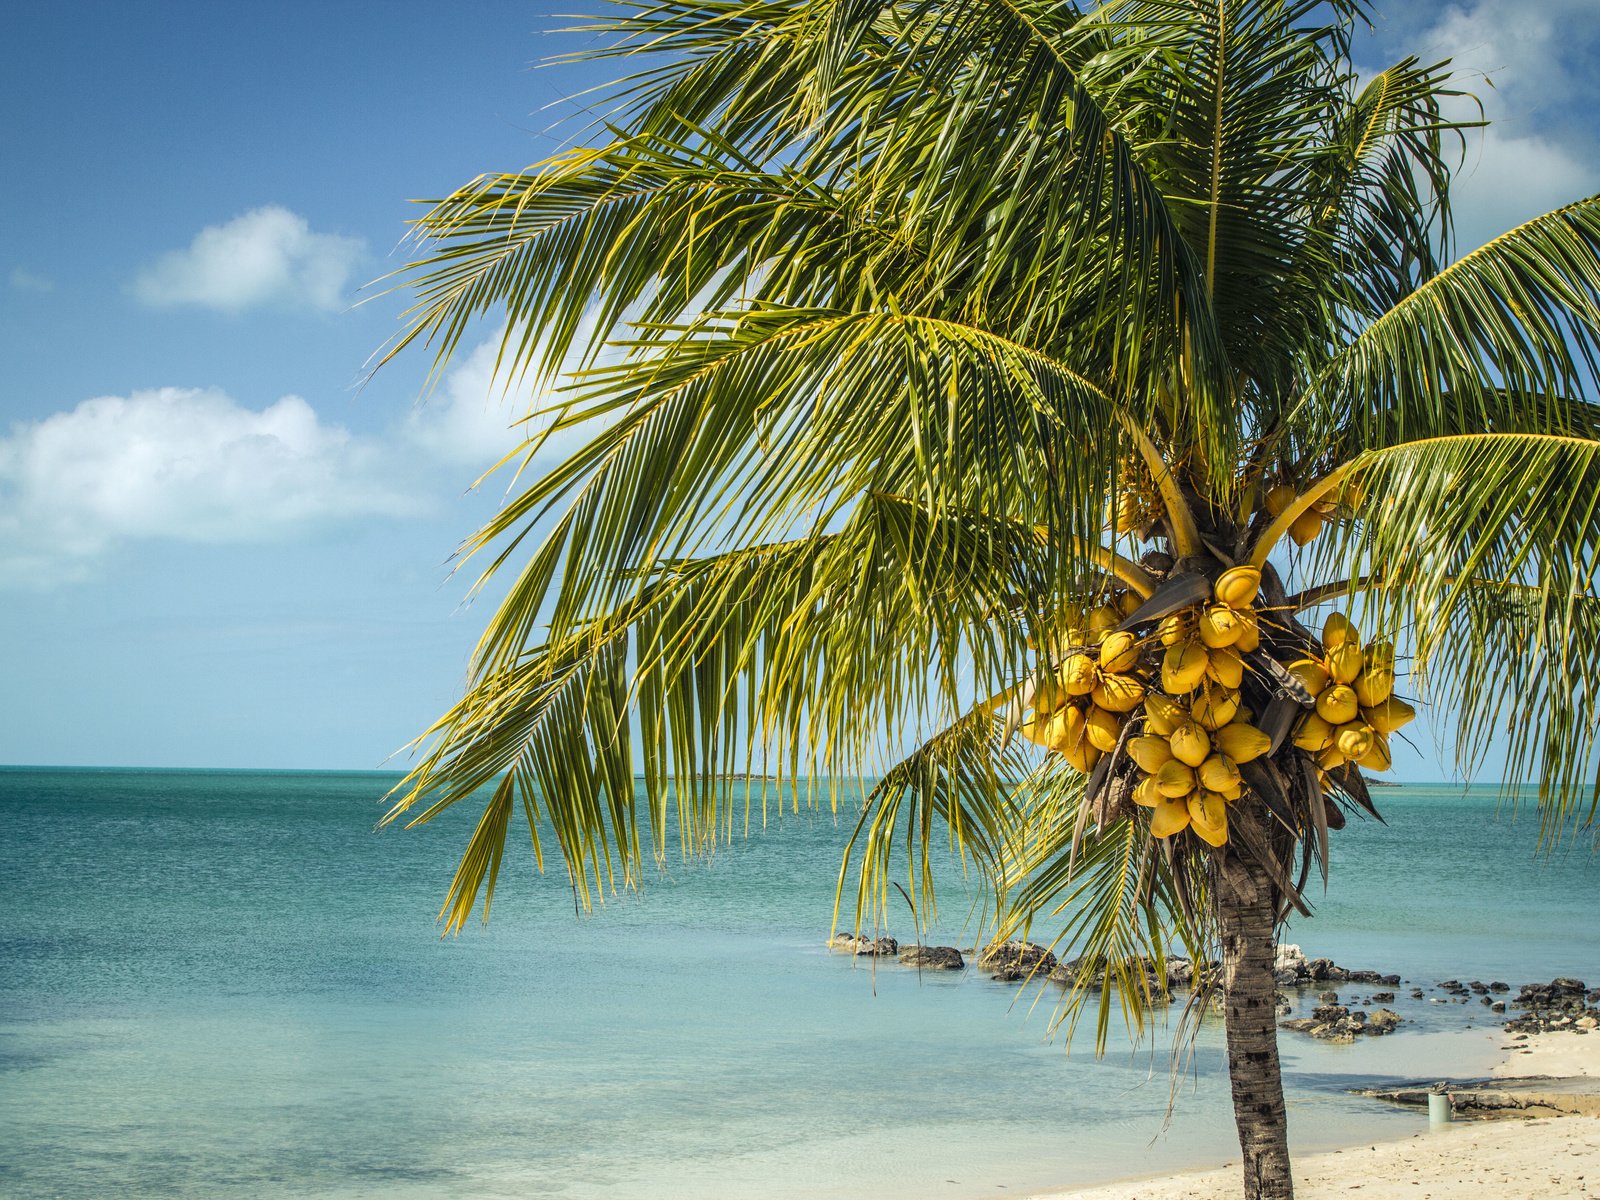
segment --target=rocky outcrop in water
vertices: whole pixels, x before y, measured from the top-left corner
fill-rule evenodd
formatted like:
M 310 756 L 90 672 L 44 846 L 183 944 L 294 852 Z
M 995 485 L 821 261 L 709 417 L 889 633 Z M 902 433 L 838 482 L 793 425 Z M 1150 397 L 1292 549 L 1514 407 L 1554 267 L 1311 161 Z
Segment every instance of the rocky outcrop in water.
M 851 934 L 839 934 L 829 939 L 828 946 L 832 949 L 860 956 L 894 956 L 898 950 L 898 942 L 892 937 L 885 936 L 875 938 L 863 936 L 859 937 Z
M 1307 987 L 1315 984 L 1346 983 L 1398 986 L 1402 978 L 1396 974 L 1383 974 L 1376 971 L 1341 967 L 1328 958 L 1307 958 L 1299 946 L 1290 943 L 1278 946 L 1275 961 L 1275 977 L 1279 987 Z
M 1001 981 L 1020 981 L 1035 975 L 1047 975 L 1057 967 L 1057 958 L 1047 947 L 1023 941 L 1007 941 L 983 948 L 978 959 L 979 968 L 993 973 L 994 978 Z
M 1600 989 L 1589 991 L 1583 981 L 1568 977 L 1559 977 L 1546 984 L 1529 984 L 1522 987 L 1512 1006 L 1524 1010 L 1522 1015 L 1504 1023 L 1507 1030 L 1524 1033 L 1567 1031 L 1586 1034 L 1600 1025 L 1600 1007 L 1592 1007 L 1600 998 Z
M 1288 1020 L 1280 1023 L 1280 1028 L 1304 1033 L 1311 1037 L 1330 1042 L 1351 1043 L 1359 1036 L 1381 1036 L 1393 1032 L 1403 1019 L 1391 1009 L 1380 1008 L 1370 1013 L 1335 1004 L 1325 1004 L 1317 1007 L 1310 1017 Z
M 912 945 L 901 950 L 898 957 L 901 964 L 922 969 L 958 970 L 965 968 L 965 961 L 959 949 L 949 946 L 930 946 Z

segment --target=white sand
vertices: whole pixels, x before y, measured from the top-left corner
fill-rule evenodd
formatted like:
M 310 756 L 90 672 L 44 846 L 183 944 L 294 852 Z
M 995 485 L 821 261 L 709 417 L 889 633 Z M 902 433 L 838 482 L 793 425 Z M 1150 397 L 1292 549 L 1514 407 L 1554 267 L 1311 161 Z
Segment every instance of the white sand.
M 1582 1117 L 1459 1121 L 1397 1141 L 1297 1157 L 1294 1166 L 1297 1200 L 1568 1200 L 1600 1197 L 1600 1120 Z M 1235 1200 L 1242 1192 L 1236 1155 L 1232 1163 L 1219 1169 L 1048 1194 L 1048 1200 Z M 1549 1075 L 1554 1076 L 1600 1075 L 1600 1034 L 1556 1033 L 1530 1036 L 1526 1042 L 1502 1041 L 1508 1056 L 1493 1072 L 1499 1076 Z
M 1600 1076 L 1600 1030 L 1586 1035 L 1561 1032 L 1529 1035 L 1526 1041 L 1517 1043 L 1509 1033 L 1501 1044 L 1508 1056 L 1493 1068 L 1492 1074 L 1498 1077 L 1512 1077 L 1545 1075 L 1562 1077 L 1585 1076 Z M 1595 1190 L 1600 1194 L 1600 1179 Z

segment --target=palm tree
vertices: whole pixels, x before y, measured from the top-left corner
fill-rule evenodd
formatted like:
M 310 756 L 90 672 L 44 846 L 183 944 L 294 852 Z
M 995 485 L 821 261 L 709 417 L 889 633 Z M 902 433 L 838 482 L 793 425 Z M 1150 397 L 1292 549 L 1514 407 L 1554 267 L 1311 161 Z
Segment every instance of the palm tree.
M 1362 774 L 1389 767 L 1389 738 L 1414 711 L 1394 690 L 1397 645 L 1414 693 L 1456 718 L 1455 742 L 1465 768 L 1507 727 L 1507 780 L 1533 778 L 1552 834 L 1595 813 L 1590 742 L 1600 673 L 1600 446 L 1593 395 L 1600 336 L 1600 199 L 1580 200 L 1453 260 L 1448 193 L 1467 124 L 1446 118 L 1447 66 L 1409 59 L 1361 80 L 1348 59 L 1363 0 L 1129 0 L 1087 10 L 1053 0 L 665 0 L 620 7 L 589 57 L 651 55 L 623 86 L 597 143 L 466 185 L 421 217 L 416 306 L 394 348 L 429 342 L 442 368 L 480 315 L 506 319 L 500 367 L 531 386 L 571 366 L 544 427 L 506 457 L 528 468 L 552 428 L 582 433 L 581 449 L 527 480 L 468 547 L 515 576 L 479 644 L 464 697 L 434 725 L 389 817 L 424 821 L 471 796 L 488 796 L 442 912 L 450 929 L 490 904 L 511 819 L 520 807 L 540 862 L 550 832 L 582 900 L 632 882 L 651 845 L 704 849 L 778 795 L 728 777 L 743 770 L 781 775 L 813 801 L 873 777 L 852 850 L 858 923 L 877 920 L 899 871 L 925 918 L 937 824 L 993 885 L 997 938 L 1046 927 L 1091 965 L 1065 997 L 1072 1018 L 1091 996 L 1137 1025 L 1152 995 L 1147 969 L 1177 943 L 1216 947 L 1247 1197 L 1292 1195 L 1273 1005 L 1274 937 L 1348 813 L 1374 808 Z M 1305 624 L 1336 602 L 1360 617 Z

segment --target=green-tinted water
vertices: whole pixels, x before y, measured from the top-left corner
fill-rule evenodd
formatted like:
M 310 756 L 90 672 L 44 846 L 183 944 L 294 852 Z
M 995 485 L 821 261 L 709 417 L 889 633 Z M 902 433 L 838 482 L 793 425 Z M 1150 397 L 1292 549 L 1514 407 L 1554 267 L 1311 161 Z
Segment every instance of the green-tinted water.
M 1160 1130 L 1168 1093 L 1165 1035 L 1096 1063 L 1085 1040 L 1070 1059 L 1045 1037 L 1049 1004 L 978 976 L 863 968 L 822 948 L 845 826 L 802 816 L 650 882 L 643 892 L 578 921 L 563 878 L 534 876 L 528 854 L 509 864 L 492 925 L 442 942 L 432 919 L 472 814 L 413 833 L 371 830 L 389 775 L 45 771 L 0 769 L 0 873 L 8 906 L 0 953 L 0 1187 L 5 1196 L 172 1196 L 965 1197 L 1226 1159 L 1234 1150 L 1214 1035 L 1204 1034 L 1171 1131 Z M 1382 795 L 1392 826 L 1356 825 L 1337 841 L 1334 885 L 1315 919 L 1290 932 L 1310 951 L 1420 979 L 1592 975 L 1600 940 L 1588 915 L 1598 875 L 1586 851 L 1536 860 L 1533 825 L 1495 823 L 1492 798 L 1409 788 Z M 1408 1045 L 1451 1062 L 1411 1057 L 1413 1069 L 1443 1070 L 1484 1051 L 1481 1037 L 1440 1047 L 1402 1031 L 1375 1050 L 1287 1043 L 1296 1138 L 1313 1144 L 1407 1128 L 1415 1119 L 1342 1097 L 1350 1077 L 1401 1071 Z M 1412 1028 L 1460 1027 L 1463 1013 L 1417 1005 Z

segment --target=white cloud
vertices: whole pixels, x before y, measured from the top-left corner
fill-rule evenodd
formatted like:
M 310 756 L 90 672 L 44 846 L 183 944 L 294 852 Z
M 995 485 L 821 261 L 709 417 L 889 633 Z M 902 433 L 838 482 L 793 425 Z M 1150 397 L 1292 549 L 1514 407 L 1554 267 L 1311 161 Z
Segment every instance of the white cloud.
M 433 456 L 453 464 L 485 470 L 518 445 L 523 435 L 519 420 L 527 413 L 528 399 L 523 398 L 515 404 L 507 389 L 496 382 L 495 363 L 501 339 L 498 333 L 476 347 L 441 379 L 439 388 L 413 409 L 403 426 L 404 437 Z
M 186 250 L 169 252 L 139 274 L 130 288 L 137 299 L 152 307 L 196 306 L 232 313 L 263 306 L 333 312 L 346 306 L 344 290 L 352 272 L 366 251 L 362 239 L 313 232 L 304 218 L 279 206 L 266 206 L 246 213 L 227 223 L 202 229 Z
M 555 389 L 526 376 L 521 386 L 508 386 L 503 373 L 495 371 L 504 331 L 498 331 L 477 346 L 444 375 L 436 392 L 418 405 L 407 418 L 401 435 L 431 456 L 454 465 L 485 471 L 520 445 L 525 438 L 548 427 L 554 418 L 547 410 L 555 398 Z M 599 429 L 586 424 L 558 431 L 543 442 L 537 462 L 556 463 L 595 435 Z M 616 356 L 610 352 L 602 357 L 611 362 Z
M 1490 125 L 1480 133 L 1470 134 L 1465 165 L 1452 192 L 1462 253 L 1539 214 L 1600 190 L 1600 178 L 1586 121 L 1574 125 L 1561 119 L 1564 109 L 1593 95 L 1592 75 L 1585 65 L 1597 43 L 1592 0 L 1547 0 L 1537 5 L 1501 0 L 1475 0 L 1474 4 L 1448 6 L 1419 39 L 1428 57 L 1450 58 L 1458 85 L 1474 93 Z M 1448 115 L 1475 120 L 1480 112 L 1471 98 L 1453 101 Z
M 38 293 L 47 293 L 54 290 L 54 281 L 47 277 L 19 266 L 11 269 L 8 276 L 8 283 L 13 290 Z
M 86 574 L 93 561 L 115 545 L 145 538 L 218 543 L 273 540 L 338 520 L 375 515 L 396 516 L 417 512 L 419 503 L 390 484 L 381 447 L 321 421 L 304 399 L 289 395 L 260 411 L 249 410 L 217 390 L 165 388 L 91 399 L 41 421 L 18 425 L 0 441 L 0 583 L 47 585 Z

